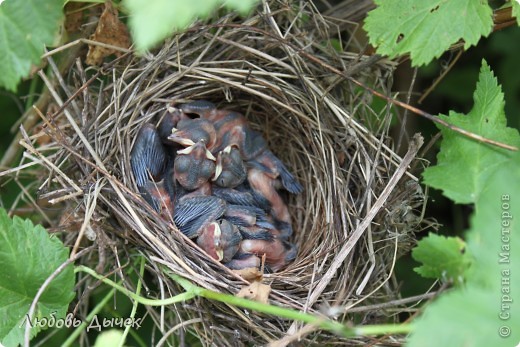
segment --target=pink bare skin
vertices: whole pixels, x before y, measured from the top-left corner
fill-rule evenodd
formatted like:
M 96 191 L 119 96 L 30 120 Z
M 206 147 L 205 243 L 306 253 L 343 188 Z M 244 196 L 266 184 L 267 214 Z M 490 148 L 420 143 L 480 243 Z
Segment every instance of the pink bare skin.
M 155 202 L 153 205 L 157 206 L 159 208 L 158 212 L 164 220 L 168 221 L 172 221 L 172 215 L 173 207 L 170 195 L 169 195 L 164 183 L 164 180 L 157 182 L 153 182 L 151 181 L 147 182 L 144 188 L 146 191 Z
M 232 259 L 232 260 L 225 264 L 228 268 L 235 270 L 239 270 L 249 268 L 260 268 L 261 264 L 261 259 L 255 255 L 251 254 L 250 254 L 245 255 L 245 256 Z
M 286 223 L 291 224 L 291 219 L 287 206 L 278 193 L 276 189 L 279 185 L 279 181 L 270 177 L 263 171 L 251 167 L 248 172 L 248 179 L 251 187 L 268 200 L 272 208 L 272 213 L 275 218 Z
M 274 271 L 277 271 L 284 267 L 287 263 L 287 257 L 288 255 L 287 250 L 282 241 L 276 237 L 273 241 L 261 240 L 243 240 L 240 246 L 240 252 L 253 254 L 261 259 L 265 253 L 266 259 L 265 263 Z

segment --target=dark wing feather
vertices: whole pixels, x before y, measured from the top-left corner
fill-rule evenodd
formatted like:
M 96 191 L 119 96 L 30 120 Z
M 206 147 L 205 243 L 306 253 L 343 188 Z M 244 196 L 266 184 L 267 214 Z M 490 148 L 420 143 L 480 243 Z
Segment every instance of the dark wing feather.
M 138 187 L 144 187 L 150 179 L 150 175 L 155 179 L 159 179 L 165 167 L 167 160 L 167 156 L 160 139 L 157 131 L 153 125 L 149 124 L 145 124 L 140 130 L 132 151 L 130 160 L 133 173 L 137 183 Z

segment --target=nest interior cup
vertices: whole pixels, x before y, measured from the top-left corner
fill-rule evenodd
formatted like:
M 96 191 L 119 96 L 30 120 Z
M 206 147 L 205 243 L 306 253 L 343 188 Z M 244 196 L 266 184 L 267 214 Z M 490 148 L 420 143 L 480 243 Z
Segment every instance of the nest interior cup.
M 216 261 L 212 261 L 167 221 L 160 218 L 139 196 L 130 165 L 130 153 L 139 130 L 147 123 L 156 124 L 169 106 L 196 100 L 209 100 L 220 108 L 243 113 L 253 129 L 262 133 L 270 148 L 286 165 L 304 187 L 303 194 L 285 196 L 292 217 L 293 239 L 299 250 L 296 259 L 280 272 L 264 275 L 263 282 L 271 285 L 270 303 L 302 310 L 344 316 L 349 320 L 360 319 L 349 315 L 346 305 L 355 306 L 357 302 L 379 303 L 397 296 L 397 286 L 390 271 L 397 255 L 412 246 L 414 232 L 421 224 L 418 211 L 424 197 L 413 174 L 406 174 L 393 189 L 383 208 L 376 211 L 370 224 L 362 233 L 355 233 L 402 160 L 393 152 L 384 130 L 372 131 L 364 120 L 378 114 L 370 108 L 370 94 L 356 87 L 336 71 L 358 71 L 356 76 L 366 84 L 384 89 L 394 67 L 391 62 L 366 63 L 370 59 L 360 54 L 352 33 L 355 27 L 319 14 L 310 2 L 302 7 L 288 5 L 282 1 L 265 2 L 246 21 L 230 14 L 210 24 L 198 24 L 168 41 L 159 49 L 140 57 L 127 57 L 111 67 L 106 75 L 87 86 L 52 120 L 60 127 L 44 129 L 54 145 L 38 146 L 33 136 L 25 139 L 30 151 L 55 158 L 51 163 L 44 163 L 48 176 L 40 188 L 40 200 L 60 199 L 73 206 L 92 230 L 99 245 L 114 250 L 112 243 L 122 241 L 125 248 L 141 250 L 151 264 L 149 268 L 173 294 L 183 290 L 165 273 L 163 266 L 205 288 L 235 294 L 246 283 Z M 233 308 L 223 304 L 201 299 L 167 308 L 171 327 L 186 319 L 201 318 L 190 326 L 205 344 L 262 344 L 281 338 L 299 326 L 292 321 Z M 58 90 L 58 106 L 86 84 L 90 70 L 75 66 Z M 345 341 L 340 337 L 320 330 L 301 338 L 309 340 Z M 363 312 L 363 322 L 377 321 L 379 312 Z M 337 51 L 330 43 L 333 38 L 347 44 L 344 51 Z M 105 264 L 116 261 L 117 253 L 105 256 Z M 68 233 L 69 244 L 75 244 L 77 233 Z M 82 188 L 76 195 L 70 193 L 74 186 Z M 90 214 L 92 198 L 97 202 Z M 63 146 L 63 133 L 67 138 L 67 146 Z

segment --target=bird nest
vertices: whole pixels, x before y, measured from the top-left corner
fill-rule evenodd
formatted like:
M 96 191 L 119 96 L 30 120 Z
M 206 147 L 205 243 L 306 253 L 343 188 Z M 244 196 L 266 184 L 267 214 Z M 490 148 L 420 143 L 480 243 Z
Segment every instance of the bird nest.
M 64 241 L 76 251 L 95 244 L 79 261 L 105 274 L 113 270 L 131 290 L 133 283 L 125 274 L 128 256 L 144 254 L 149 275 L 143 279 L 147 288 L 158 298 L 167 298 L 183 291 L 169 274 L 175 273 L 204 288 L 233 295 L 250 282 L 206 255 L 170 222 L 162 218 L 140 197 L 130 165 L 130 153 L 139 130 L 145 123 L 155 123 L 169 106 L 196 100 L 209 100 L 221 108 L 242 112 L 253 129 L 261 133 L 271 149 L 287 166 L 304 188 L 302 194 L 286 196 L 294 232 L 291 240 L 299 247 L 296 259 L 281 271 L 263 275 L 261 281 L 271 287 L 269 303 L 352 322 L 367 324 L 380 321 L 385 312 L 379 309 L 353 310 L 362 304 L 379 304 L 398 298 L 398 289 L 392 270 L 397 256 L 408 250 L 414 241 L 413 233 L 420 225 L 419 213 L 424 197 L 415 177 L 407 171 L 411 159 L 405 162 L 393 151 L 387 133 L 392 112 L 386 107 L 377 111 L 372 109 L 372 93 L 351 82 L 350 75 L 385 94 L 394 68 L 393 62 L 373 59 L 361 54 L 353 33 L 356 27 L 344 21 L 322 16 L 309 2 L 301 8 L 274 1 L 264 4 L 245 21 L 231 14 L 208 24 L 198 24 L 175 36 L 156 51 L 141 56 L 125 55 L 100 69 L 84 67 L 79 61 L 62 77 L 55 68 L 57 85 L 47 82 L 56 107 L 48 109 L 42 125 L 22 132 L 22 144 L 25 148 L 24 168 L 37 164 L 43 169 L 30 171 L 39 176 L 38 210 L 48 222 L 50 230 L 62 232 Z M 243 309 L 216 301 L 201 298 L 148 311 L 162 333 L 181 323 L 206 345 L 263 344 L 294 334 L 301 328 L 300 323 Z M 308 341 L 346 342 L 345 338 L 313 328 L 297 336 Z M 362 344 L 363 339 L 355 339 L 351 344 Z M 184 329 L 177 329 L 174 334 L 184 334 Z

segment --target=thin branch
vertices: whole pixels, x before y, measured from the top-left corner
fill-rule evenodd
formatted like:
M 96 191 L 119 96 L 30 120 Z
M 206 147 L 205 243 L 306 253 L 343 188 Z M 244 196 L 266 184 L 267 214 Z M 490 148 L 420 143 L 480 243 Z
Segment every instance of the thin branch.
M 445 68 L 439 76 L 439 77 L 435 79 L 431 86 L 427 88 L 427 89 L 419 99 L 416 103 L 421 104 L 424 100 L 437 86 L 452 69 L 453 67 L 457 62 L 460 58 L 463 52 L 464 52 L 463 49 L 460 49 L 455 57 L 450 63 L 447 68 Z
M 43 283 L 36 294 L 31 304 L 29 311 L 27 315 L 28 318 L 25 326 L 24 341 L 24 346 L 29 347 L 30 339 L 30 332 L 32 327 L 30 322 L 30 318 L 33 317 L 38 301 L 52 281 L 69 265 L 91 250 L 94 246 L 91 246 L 79 252 L 75 256 L 68 259 L 59 266 Z
M 461 128 L 451 124 L 431 114 L 420 109 L 385 95 L 351 77 L 347 72 L 342 71 L 311 54 L 296 46 L 291 42 L 259 28 L 237 24 L 214 24 L 205 26 L 219 28 L 223 26 L 228 27 L 240 28 L 260 33 L 266 36 L 273 38 L 294 50 L 298 54 L 313 62 L 338 75 L 342 76 L 358 86 L 368 91 L 374 95 L 391 103 L 406 109 L 431 121 L 446 127 L 451 130 L 457 132 L 475 140 L 513 151 L 517 151 L 518 148 L 501 142 L 489 139 Z M 200 27 L 197 27 L 189 30 L 200 30 Z

